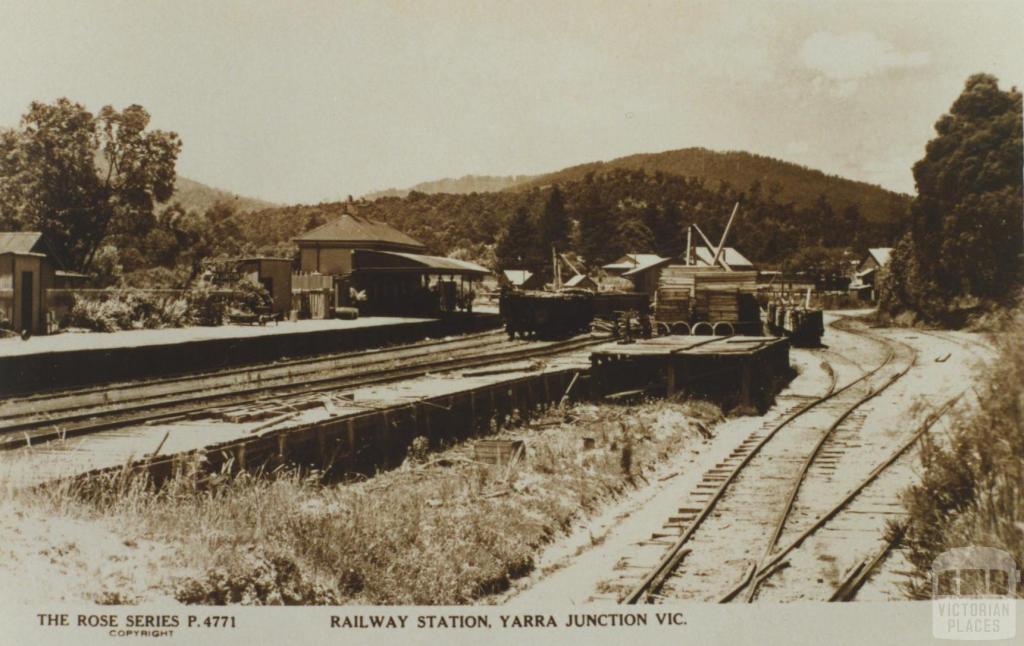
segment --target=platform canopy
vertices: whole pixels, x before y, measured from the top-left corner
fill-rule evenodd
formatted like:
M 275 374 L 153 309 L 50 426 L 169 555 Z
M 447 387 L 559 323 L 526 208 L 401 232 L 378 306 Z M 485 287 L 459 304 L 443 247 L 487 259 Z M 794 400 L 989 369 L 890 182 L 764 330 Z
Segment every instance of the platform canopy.
M 437 256 L 400 252 L 356 249 L 354 253 L 354 270 L 360 272 L 399 273 L 457 275 L 467 277 L 481 277 L 491 273 L 488 269 L 472 262 Z

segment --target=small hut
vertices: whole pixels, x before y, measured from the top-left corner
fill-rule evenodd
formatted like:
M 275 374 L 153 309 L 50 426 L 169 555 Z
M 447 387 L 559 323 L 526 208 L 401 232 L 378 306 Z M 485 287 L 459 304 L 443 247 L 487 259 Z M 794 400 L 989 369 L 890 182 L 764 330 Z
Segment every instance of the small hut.
M 56 267 L 62 266 L 41 232 L 0 232 L 0 323 L 13 330 L 33 334 L 45 333 L 47 326 L 46 290 L 55 287 Z

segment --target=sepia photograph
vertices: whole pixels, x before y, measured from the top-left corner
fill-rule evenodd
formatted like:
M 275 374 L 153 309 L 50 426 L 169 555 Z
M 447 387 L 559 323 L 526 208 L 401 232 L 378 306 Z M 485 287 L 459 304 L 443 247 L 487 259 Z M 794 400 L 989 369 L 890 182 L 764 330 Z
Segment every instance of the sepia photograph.
M 169 643 L 507 643 L 904 644 L 1023 639 L 1024 535 L 1024 4 L 999 0 L 686 0 L 616 1 L 366 0 L 0 0 L 0 644 Z

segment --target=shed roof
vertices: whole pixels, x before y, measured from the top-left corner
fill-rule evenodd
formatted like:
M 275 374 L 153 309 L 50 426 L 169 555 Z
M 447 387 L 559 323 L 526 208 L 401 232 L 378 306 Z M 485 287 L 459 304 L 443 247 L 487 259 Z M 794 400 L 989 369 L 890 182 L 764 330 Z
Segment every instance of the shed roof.
M 722 257 L 727 265 L 732 269 L 753 269 L 753 263 L 733 247 L 724 247 Z M 694 248 L 698 264 L 712 265 L 714 258 L 714 249 L 710 249 L 705 246 L 696 246 Z
M 380 242 L 403 246 L 415 249 L 425 249 L 424 245 L 406 234 L 386 224 L 360 216 L 345 213 L 337 219 L 315 228 L 295 238 L 295 242 L 340 242 L 355 243 Z
M 629 278 L 653 269 L 665 266 L 672 262 L 672 258 L 665 258 L 654 256 L 647 259 L 642 263 L 627 271 L 621 274 L 624 277 Z
M 42 255 L 50 258 L 57 267 L 64 268 L 64 263 L 61 257 L 57 255 L 45 236 L 39 231 L 24 231 L 22 232 L 0 232 L 0 253 L 12 253 L 24 255 Z
M 611 271 L 619 270 L 620 271 L 627 271 L 632 270 L 638 267 L 652 264 L 663 259 L 659 255 L 655 254 L 635 253 L 627 253 L 614 262 L 602 266 L 603 269 Z
M 511 269 L 502 271 L 504 277 L 514 286 L 519 286 L 525 283 L 533 276 L 533 273 L 527 270 L 521 270 Z
M 39 251 L 35 247 L 40 244 L 42 237 L 42 232 L 0 232 L 0 253 L 12 252 L 17 253 L 29 253 L 35 251 Z
M 873 257 L 879 265 L 884 267 L 889 261 L 892 252 L 892 248 L 885 247 L 887 248 L 869 248 L 869 255 Z

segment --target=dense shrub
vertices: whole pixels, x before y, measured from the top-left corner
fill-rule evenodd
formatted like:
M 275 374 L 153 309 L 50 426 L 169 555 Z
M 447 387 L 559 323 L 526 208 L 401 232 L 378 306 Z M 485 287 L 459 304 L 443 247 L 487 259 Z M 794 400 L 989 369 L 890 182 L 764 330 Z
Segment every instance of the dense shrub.
M 201 281 L 188 290 L 181 292 L 135 290 L 129 288 L 108 290 L 97 298 L 76 296 L 68 314 L 62 323 L 62 327 L 78 327 L 100 332 L 111 332 L 119 330 L 169 328 L 196 325 L 221 325 L 228 308 L 251 312 L 269 298 L 263 286 L 244 280 L 230 287 L 216 287 Z
M 955 418 L 952 435 L 929 437 L 921 449 L 922 482 L 908 491 L 907 500 L 910 517 L 907 534 L 907 554 L 913 566 L 908 585 L 911 596 L 923 598 L 929 597 L 928 577 L 933 560 L 946 549 L 974 545 L 995 547 L 1013 554 L 1018 564 L 1024 563 L 1024 309 L 1019 311 L 998 337 L 999 360 L 990 365 L 986 384 L 976 388 L 977 404 Z
M 97 300 L 82 298 L 76 298 L 66 321 L 67 326 L 80 327 L 99 332 L 110 332 L 133 328 L 132 313 L 132 308 L 127 301 L 116 294 L 112 293 L 110 297 Z
M 226 309 L 225 299 L 213 286 L 205 282 L 201 282 L 189 290 L 187 297 L 190 311 L 196 324 L 208 326 L 213 326 L 222 324 Z

